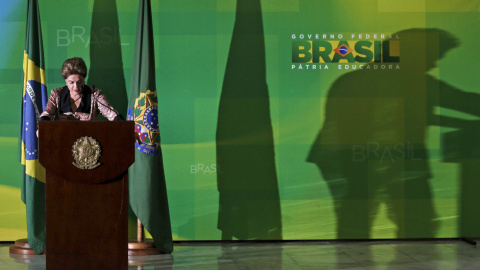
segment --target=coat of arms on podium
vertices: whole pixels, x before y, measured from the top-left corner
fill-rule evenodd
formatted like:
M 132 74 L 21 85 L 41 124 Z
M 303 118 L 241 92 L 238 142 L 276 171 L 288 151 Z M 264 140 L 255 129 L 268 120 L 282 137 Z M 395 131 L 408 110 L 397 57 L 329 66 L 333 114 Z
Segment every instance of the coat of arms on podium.
M 91 137 L 84 136 L 78 139 L 74 144 L 72 150 L 73 155 L 74 159 L 73 165 L 80 169 L 93 169 L 101 165 L 98 161 L 101 155 L 101 148 L 97 140 Z

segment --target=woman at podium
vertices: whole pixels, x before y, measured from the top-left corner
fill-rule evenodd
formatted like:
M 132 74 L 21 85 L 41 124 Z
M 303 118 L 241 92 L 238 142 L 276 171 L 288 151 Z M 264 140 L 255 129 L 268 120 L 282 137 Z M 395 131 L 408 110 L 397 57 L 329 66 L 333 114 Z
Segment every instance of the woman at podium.
M 45 109 L 40 115 L 39 120 L 75 120 L 88 121 L 95 120 L 100 113 L 110 121 L 122 120 L 121 115 L 110 105 L 102 91 L 94 87 L 90 87 L 85 84 L 85 79 L 87 75 L 87 67 L 83 59 L 78 57 L 74 57 L 66 60 L 63 64 L 62 69 L 62 75 L 66 83 L 64 87 L 57 88 L 52 90 Z

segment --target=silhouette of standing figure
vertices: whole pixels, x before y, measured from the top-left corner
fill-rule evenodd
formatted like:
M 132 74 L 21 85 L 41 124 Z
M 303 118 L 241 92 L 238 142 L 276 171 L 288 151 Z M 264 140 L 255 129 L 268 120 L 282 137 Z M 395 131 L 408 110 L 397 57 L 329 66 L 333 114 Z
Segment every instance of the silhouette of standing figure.
M 459 45 L 458 40 L 447 32 L 439 29 L 410 29 L 393 34 L 399 36 L 399 70 L 394 62 L 392 70 L 388 67 L 389 63 L 371 63 L 359 70 L 345 74 L 335 81 L 328 93 L 325 114 L 325 121 L 311 149 L 308 161 L 317 165 L 330 190 L 334 203 L 334 207 L 337 220 L 337 239 L 370 239 L 372 223 L 382 202 L 386 204 L 389 219 L 397 226 L 397 238 L 427 238 L 434 237 L 438 227 L 429 180 L 432 176 L 429 166 L 426 138 L 428 125 L 450 125 L 448 118 L 434 115 L 433 110 L 438 106 L 473 114 L 480 115 L 480 100 L 479 95 L 462 91 L 426 73 L 451 49 Z M 382 64 L 386 64 L 385 69 L 380 68 Z

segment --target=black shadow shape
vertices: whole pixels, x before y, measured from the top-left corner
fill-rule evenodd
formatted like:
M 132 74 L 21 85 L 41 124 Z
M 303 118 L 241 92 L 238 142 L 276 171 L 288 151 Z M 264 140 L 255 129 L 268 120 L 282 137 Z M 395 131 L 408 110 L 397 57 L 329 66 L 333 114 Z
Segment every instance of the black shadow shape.
M 101 89 L 104 93 L 112 106 L 125 118 L 127 110 L 128 101 L 123 66 L 117 9 L 115 0 L 95 0 L 93 8 L 92 20 L 90 38 L 90 68 L 88 81 L 90 86 L 94 85 L 97 88 Z M 99 115 L 100 119 L 106 120 L 103 116 Z
M 219 195 L 219 212 L 218 227 L 222 232 L 222 240 L 231 240 L 233 236 L 239 239 L 282 239 L 281 211 L 275 162 L 274 143 L 270 112 L 269 95 L 266 81 L 265 48 L 261 8 L 259 0 L 237 0 L 236 17 L 224 79 L 220 101 L 216 137 L 218 171 L 217 176 Z
M 458 40 L 449 33 L 439 29 L 409 29 L 393 34 L 399 36 L 400 52 L 400 63 L 371 63 L 356 71 L 345 74 L 335 81 L 328 93 L 325 114 L 325 121 L 319 134 L 312 146 L 308 161 L 316 164 L 328 185 L 334 202 L 334 208 L 337 220 L 337 239 L 370 239 L 371 228 L 381 203 L 385 203 L 388 209 L 388 217 L 397 226 L 397 238 L 431 238 L 435 236 L 438 227 L 429 180 L 432 176 L 426 144 L 427 127 L 430 125 L 457 126 L 465 125 L 465 121 L 434 114 L 434 107 L 443 107 L 480 116 L 480 96 L 462 91 L 427 74 L 448 51 L 458 46 Z M 396 64 L 400 64 L 400 69 L 396 69 Z M 383 70 L 381 64 L 387 65 Z

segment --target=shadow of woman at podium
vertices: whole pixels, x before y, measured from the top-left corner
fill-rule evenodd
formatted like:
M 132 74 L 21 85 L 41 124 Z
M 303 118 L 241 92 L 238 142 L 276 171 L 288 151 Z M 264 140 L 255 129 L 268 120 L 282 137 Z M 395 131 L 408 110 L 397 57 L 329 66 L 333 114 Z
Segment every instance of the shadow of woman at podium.
M 390 53 L 391 63 L 375 62 L 364 65 L 362 70 L 357 62 L 357 71 L 345 74 L 333 83 L 328 94 L 325 112 L 325 121 L 311 149 L 307 161 L 317 165 L 330 190 L 333 199 L 336 218 L 337 239 L 371 239 L 372 223 L 377 215 L 381 204 L 386 204 L 388 218 L 396 225 L 396 238 L 431 238 L 435 236 L 438 227 L 430 183 L 432 176 L 426 142 L 427 128 L 431 125 L 449 125 L 449 118 L 434 115 L 434 107 L 441 107 L 473 114 L 480 115 L 480 95 L 463 91 L 447 83 L 427 74 L 446 53 L 459 45 L 459 41 L 448 32 L 438 29 L 407 29 L 393 35 L 394 39 L 384 40 L 383 55 Z

